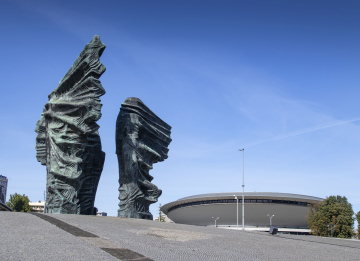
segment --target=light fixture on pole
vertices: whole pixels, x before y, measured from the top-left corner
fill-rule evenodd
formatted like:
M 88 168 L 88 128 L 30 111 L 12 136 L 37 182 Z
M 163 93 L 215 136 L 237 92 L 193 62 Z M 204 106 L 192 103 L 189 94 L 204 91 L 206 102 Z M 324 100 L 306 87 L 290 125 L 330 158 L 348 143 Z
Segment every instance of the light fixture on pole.
M 276 215 L 269 216 L 271 215 L 267 214 L 268 217 L 270 217 L 270 228 L 272 225 L 272 218 Z
M 217 227 L 216 225 L 216 221 L 220 218 L 218 216 L 217 218 L 211 217 L 214 219 L 215 223 L 215 227 Z
M 238 150 L 243 152 L 243 182 L 242 186 L 243 190 L 242 195 L 242 229 L 245 230 L 244 215 L 244 186 L 245 188 L 244 181 L 244 149 L 245 148 L 241 149 Z
M 161 222 L 161 203 L 159 203 L 159 222 Z
M 237 230 L 238 228 L 238 205 L 239 201 L 237 196 L 234 195 L 235 198 L 237 202 L 237 220 L 236 218 L 237 222 Z

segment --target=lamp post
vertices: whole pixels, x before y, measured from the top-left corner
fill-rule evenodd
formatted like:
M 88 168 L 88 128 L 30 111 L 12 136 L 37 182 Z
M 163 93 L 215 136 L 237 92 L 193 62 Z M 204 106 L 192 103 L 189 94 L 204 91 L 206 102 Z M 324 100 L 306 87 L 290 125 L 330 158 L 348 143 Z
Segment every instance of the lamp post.
M 271 215 L 267 214 L 268 217 L 270 217 L 270 228 L 272 225 L 272 218 L 276 215 L 269 216 Z
M 44 212 L 42 213 L 46 213 L 46 198 L 45 189 L 44 191 Z
M 161 203 L 159 203 L 159 222 L 161 222 Z
M 236 217 L 237 223 L 237 230 L 238 228 L 238 205 L 239 201 L 237 196 L 234 195 L 235 198 L 237 202 L 237 219 Z
M 220 218 L 218 216 L 217 218 L 211 217 L 214 219 L 215 223 L 215 227 L 217 227 L 216 225 L 216 221 Z
M 243 152 L 243 182 L 242 186 L 243 190 L 242 195 L 242 229 L 245 230 L 244 217 L 244 186 L 245 188 L 244 181 L 244 149 L 245 148 L 241 149 L 238 150 Z

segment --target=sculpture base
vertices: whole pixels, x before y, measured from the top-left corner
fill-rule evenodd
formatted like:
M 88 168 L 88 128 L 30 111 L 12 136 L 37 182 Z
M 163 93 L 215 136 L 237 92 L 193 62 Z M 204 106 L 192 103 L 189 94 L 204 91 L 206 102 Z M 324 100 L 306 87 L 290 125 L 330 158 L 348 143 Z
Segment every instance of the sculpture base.
M 76 205 L 71 209 L 66 209 L 59 206 L 49 205 L 46 204 L 45 211 L 46 213 L 55 214 L 78 214 L 77 212 Z
M 118 217 L 130 218 L 145 219 L 149 220 L 153 220 L 153 216 L 149 211 L 148 213 L 142 212 L 131 213 L 131 216 L 130 213 L 121 213 L 121 211 L 118 211 Z
M 128 204 L 121 204 L 124 203 L 120 201 L 118 213 L 118 217 L 133 218 L 142 219 L 153 220 L 153 216 L 150 212 L 149 210 L 150 202 L 141 198 L 131 202 L 128 202 Z

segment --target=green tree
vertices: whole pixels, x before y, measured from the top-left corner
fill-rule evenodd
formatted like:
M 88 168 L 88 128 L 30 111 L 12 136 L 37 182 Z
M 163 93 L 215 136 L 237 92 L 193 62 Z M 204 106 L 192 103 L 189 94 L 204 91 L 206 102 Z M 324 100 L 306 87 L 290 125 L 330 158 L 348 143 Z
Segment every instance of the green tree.
M 313 235 L 326 237 L 331 236 L 331 228 L 333 228 L 332 233 L 333 237 L 344 238 L 348 238 L 352 237 L 353 233 L 354 218 L 353 217 L 354 213 L 352 209 L 352 205 L 348 202 L 346 197 L 336 196 L 331 196 L 326 198 L 323 202 L 311 205 L 309 211 L 307 218 L 309 226 Z
M 360 210 L 356 215 L 356 219 L 357 219 L 358 224 L 357 231 L 359 240 L 360 238 Z
M 10 198 L 8 202 L 6 202 L 7 206 L 11 207 L 12 208 L 14 212 L 31 212 L 31 208 L 29 205 L 29 199 L 25 194 L 21 195 L 16 193 L 12 195 L 10 195 Z

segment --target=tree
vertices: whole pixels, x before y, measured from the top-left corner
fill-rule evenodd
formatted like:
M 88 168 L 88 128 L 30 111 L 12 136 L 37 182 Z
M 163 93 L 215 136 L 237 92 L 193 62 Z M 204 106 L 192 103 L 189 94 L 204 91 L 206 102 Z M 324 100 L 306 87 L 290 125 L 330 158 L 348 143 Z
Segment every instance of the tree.
M 12 208 L 14 212 L 31 212 L 31 208 L 29 205 L 29 200 L 27 196 L 24 195 L 26 194 L 21 195 L 16 193 L 12 195 L 10 195 L 10 198 L 8 202 L 6 202 L 7 206 L 8 206 Z
M 360 210 L 356 215 L 356 218 L 358 223 L 357 234 L 358 232 L 358 237 L 360 240 Z
M 326 237 L 331 236 L 340 238 L 348 238 L 352 237 L 353 233 L 354 218 L 353 217 L 354 213 L 352 209 L 352 205 L 348 202 L 346 197 L 336 196 L 331 196 L 326 198 L 323 202 L 310 205 L 310 209 L 307 218 L 309 226 L 313 235 Z

